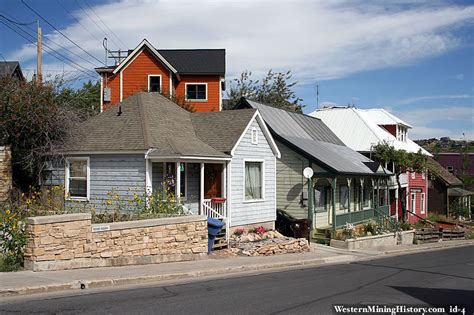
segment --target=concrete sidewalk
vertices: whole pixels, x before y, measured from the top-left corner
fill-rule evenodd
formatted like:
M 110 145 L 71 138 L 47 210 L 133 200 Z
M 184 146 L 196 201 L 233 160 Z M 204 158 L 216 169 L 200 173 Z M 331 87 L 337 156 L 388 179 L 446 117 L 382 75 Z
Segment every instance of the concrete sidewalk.
M 0 273 L 0 296 L 11 296 L 15 295 L 101 287 L 163 281 L 167 280 L 190 279 L 207 276 L 228 275 L 247 272 L 266 271 L 282 268 L 286 269 L 331 264 L 349 263 L 353 261 L 368 260 L 389 255 L 394 255 L 452 247 L 474 245 L 474 240 L 465 240 L 421 245 L 399 246 L 392 248 L 382 248 L 371 250 L 348 251 L 321 245 L 312 244 L 313 251 L 307 253 L 291 254 L 260 257 L 216 257 L 210 256 L 207 260 L 147 265 L 83 269 L 39 272 L 25 271 L 6 273 Z

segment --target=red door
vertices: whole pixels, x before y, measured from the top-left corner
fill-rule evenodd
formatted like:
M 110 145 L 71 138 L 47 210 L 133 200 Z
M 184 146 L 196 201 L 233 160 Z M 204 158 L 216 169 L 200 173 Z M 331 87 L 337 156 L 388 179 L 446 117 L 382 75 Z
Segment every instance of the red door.
M 223 164 L 205 164 L 204 179 L 204 199 L 210 199 L 216 197 L 222 197 L 222 178 Z

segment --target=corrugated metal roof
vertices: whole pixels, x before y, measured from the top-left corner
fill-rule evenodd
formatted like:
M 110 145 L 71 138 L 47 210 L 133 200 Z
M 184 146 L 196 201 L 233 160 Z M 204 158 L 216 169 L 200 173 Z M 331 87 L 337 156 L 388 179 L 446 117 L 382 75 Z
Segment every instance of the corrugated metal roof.
M 408 138 L 406 142 L 400 141 L 386 130 L 373 121 L 370 114 L 364 110 L 348 107 L 327 108 L 314 111 L 308 115 L 319 118 L 348 146 L 353 149 L 360 152 L 370 152 L 373 146 L 383 142 L 387 142 L 399 150 L 415 153 L 421 150 L 423 154 L 430 156 L 432 155 Z
M 310 157 L 321 164 L 326 168 L 331 171 L 342 174 L 367 175 L 374 175 L 373 165 L 373 161 L 348 147 L 319 119 L 302 114 L 296 113 L 262 104 L 254 101 L 243 99 L 237 108 L 250 107 L 258 109 L 266 123 L 275 135 L 295 149 Z M 382 171 L 381 175 L 386 173 Z
M 398 124 L 403 125 L 407 127 L 412 128 L 412 126 L 407 123 L 399 118 L 390 113 L 384 109 L 382 108 L 377 108 L 373 109 L 359 109 L 360 111 L 364 111 L 370 118 L 372 121 L 378 125 L 391 125 Z

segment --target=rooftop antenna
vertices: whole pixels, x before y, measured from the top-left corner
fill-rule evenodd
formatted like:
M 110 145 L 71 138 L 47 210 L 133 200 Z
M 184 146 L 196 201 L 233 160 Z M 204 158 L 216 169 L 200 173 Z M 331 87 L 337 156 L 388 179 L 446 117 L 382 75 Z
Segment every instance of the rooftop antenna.
M 104 43 L 102 43 L 105 50 L 105 66 L 107 67 L 108 52 L 107 43 L 107 37 L 104 37 L 103 42 Z
M 316 86 L 317 98 L 317 104 L 316 109 L 319 109 L 319 85 L 317 82 Z

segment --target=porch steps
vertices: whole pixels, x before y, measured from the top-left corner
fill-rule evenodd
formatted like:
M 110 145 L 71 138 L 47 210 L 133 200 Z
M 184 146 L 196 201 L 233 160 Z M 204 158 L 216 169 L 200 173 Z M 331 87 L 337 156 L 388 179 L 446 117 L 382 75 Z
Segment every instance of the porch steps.
M 313 229 L 311 237 L 311 242 L 319 243 L 320 244 L 329 245 L 331 238 L 331 229 L 330 227 L 324 228 L 317 228 Z
M 227 248 L 228 246 L 228 244 L 226 240 L 226 230 L 224 227 L 217 235 L 214 242 L 213 246 L 213 250 Z

